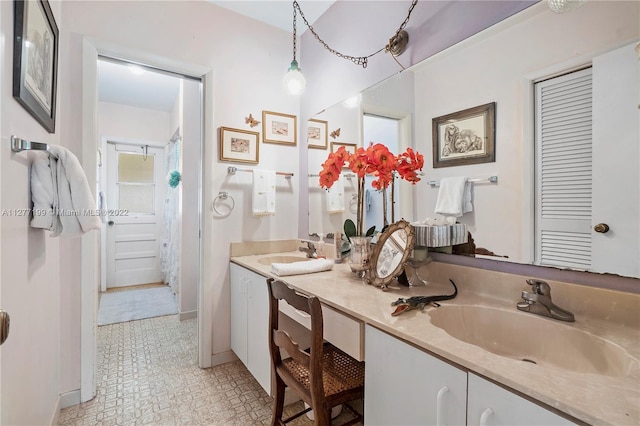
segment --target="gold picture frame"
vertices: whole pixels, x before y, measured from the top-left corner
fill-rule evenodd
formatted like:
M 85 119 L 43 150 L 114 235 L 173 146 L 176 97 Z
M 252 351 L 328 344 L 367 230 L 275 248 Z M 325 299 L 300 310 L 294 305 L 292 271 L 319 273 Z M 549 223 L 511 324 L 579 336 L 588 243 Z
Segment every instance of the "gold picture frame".
M 295 146 L 297 143 L 297 117 L 293 115 L 269 111 L 262 111 L 262 118 L 263 142 L 268 143 L 288 145 Z
M 308 148 L 315 149 L 321 149 L 326 150 L 328 147 L 328 122 L 323 120 L 313 119 L 309 119 L 307 129 L 307 140 Z
M 337 142 L 331 142 L 331 150 L 332 154 L 334 152 L 342 146 L 344 146 L 347 151 L 350 155 L 355 153 L 357 148 L 357 144 L 353 143 Z
M 220 161 L 224 161 L 254 164 L 258 164 L 259 160 L 259 143 L 260 133 L 239 129 L 220 127 L 219 132 L 219 157 Z

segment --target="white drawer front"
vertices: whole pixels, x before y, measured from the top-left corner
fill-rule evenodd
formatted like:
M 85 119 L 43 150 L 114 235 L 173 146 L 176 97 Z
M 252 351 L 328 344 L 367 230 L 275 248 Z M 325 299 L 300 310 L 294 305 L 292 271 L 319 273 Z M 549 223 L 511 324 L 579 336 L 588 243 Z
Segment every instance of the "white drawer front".
M 323 319 L 324 339 L 328 341 L 348 354 L 359 361 L 364 361 L 364 344 L 363 333 L 364 327 L 363 323 L 347 316 L 327 306 L 322 305 Z M 292 307 L 284 301 L 281 300 L 279 304 L 279 310 L 286 315 L 310 330 L 310 319 L 309 315 Z

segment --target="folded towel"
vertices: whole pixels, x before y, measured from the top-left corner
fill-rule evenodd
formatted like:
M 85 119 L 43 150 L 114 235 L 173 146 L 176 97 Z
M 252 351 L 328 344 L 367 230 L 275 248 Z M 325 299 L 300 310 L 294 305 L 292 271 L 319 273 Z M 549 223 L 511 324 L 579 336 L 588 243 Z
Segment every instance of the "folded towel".
M 330 214 L 337 213 L 342 213 L 345 211 L 344 194 L 344 181 L 342 176 L 339 176 L 332 186 L 332 187 L 326 190 L 326 196 L 327 210 Z
M 332 260 L 324 259 L 314 259 L 314 260 L 294 262 L 292 263 L 271 263 L 271 272 L 279 276 L 283 276 L 305 274 L 325 271 L 332 270 L 334 263 Z
M 465 193 L 465 186 L 467 182 L 467 177 L 451 177 L 441 179 L 440 186 L 435 209 L 436 213 L 443 215 L 458 217 L 463 215 L 464 211 L 463 206 L 463 201 Z
M 275 202 L 276 194 L 275 185 L 276 173 L 273 171 L 253 169 L 253 180 L 252 213 L 257 216 L 271 215 L 275 215 Z

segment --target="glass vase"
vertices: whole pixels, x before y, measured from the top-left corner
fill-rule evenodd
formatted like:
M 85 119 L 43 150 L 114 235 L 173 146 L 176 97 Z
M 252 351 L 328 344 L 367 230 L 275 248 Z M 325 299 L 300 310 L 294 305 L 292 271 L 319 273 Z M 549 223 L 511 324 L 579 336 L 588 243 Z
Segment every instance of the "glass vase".
M 349 263 L 351 270 L 361 278 L 363 278 L 369 268 L 369 262 L 371 254 L 371 243 L 372 237 L 355 236 L 350 238 L 350 248 Z

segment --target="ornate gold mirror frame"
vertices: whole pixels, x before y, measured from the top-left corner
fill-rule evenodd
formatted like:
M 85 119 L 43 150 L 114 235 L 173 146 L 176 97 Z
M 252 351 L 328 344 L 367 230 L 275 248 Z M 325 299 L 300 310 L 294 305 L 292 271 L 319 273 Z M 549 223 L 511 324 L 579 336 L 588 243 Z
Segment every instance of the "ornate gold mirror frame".
M 369 283 L 382 288 L 383 290 L 387 288 L 394 278 L 401 274 L 408 257 L 413 247 L 414 239 L 414 231 L 413 226 L 403 219 L 390 225 L 379 237 L 370 259 L 370 266 L 367 279 Z

